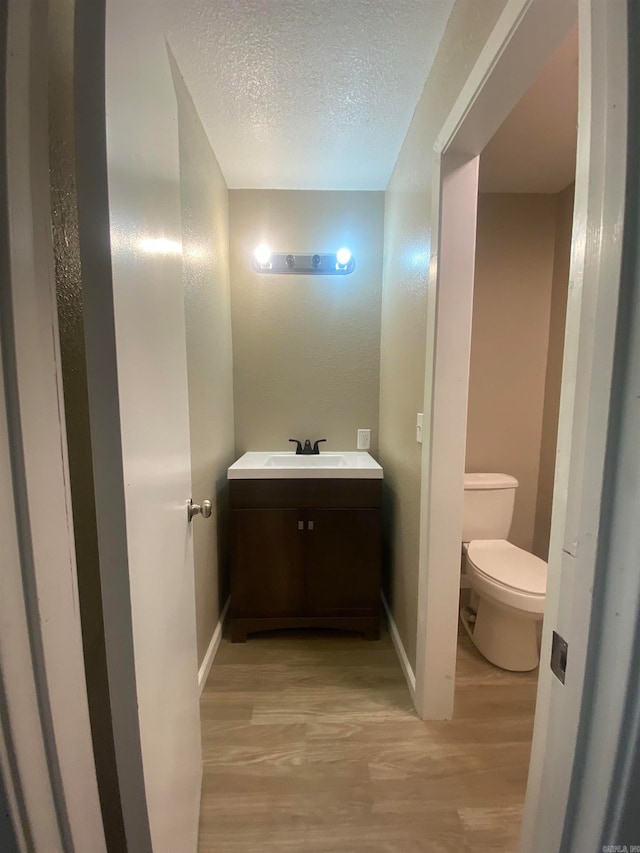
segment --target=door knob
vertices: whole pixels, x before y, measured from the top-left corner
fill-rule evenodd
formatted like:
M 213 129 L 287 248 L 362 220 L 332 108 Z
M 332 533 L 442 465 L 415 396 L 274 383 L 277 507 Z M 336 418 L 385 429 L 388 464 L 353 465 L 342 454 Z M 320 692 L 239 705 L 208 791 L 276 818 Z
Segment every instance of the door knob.
M 195 515 L 201 514 L 205 518 L 209 518 L 212 513 L 212 504 L 210 500 L 205 500 L 200 504 L 194 504 L 191 498 L 188 504 L 188 519 L 190 523 Z

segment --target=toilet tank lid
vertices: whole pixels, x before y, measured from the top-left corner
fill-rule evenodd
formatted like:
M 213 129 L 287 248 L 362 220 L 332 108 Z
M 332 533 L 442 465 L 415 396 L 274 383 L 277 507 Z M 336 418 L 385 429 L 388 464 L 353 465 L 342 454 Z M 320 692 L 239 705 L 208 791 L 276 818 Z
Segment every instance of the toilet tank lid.
M 517 488 L 519 484 L 517 479 L 511 475 L 498 473 L 465 473 L 464 478 L 464 490 L 479 490 L 498 489 Z

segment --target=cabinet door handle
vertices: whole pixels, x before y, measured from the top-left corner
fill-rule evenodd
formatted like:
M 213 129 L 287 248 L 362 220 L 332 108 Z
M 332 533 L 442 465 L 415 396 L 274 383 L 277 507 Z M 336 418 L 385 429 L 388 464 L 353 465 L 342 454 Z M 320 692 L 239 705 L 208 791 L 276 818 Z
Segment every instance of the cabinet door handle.
M 304 529 L 304 521 L 300 520 L 298 522 L 298 529 L 299 531 L 303 531 Z
M 308 530 L 312 531 L 313 529 L 314 531 L 314 523 L 313 521 L 309 521 L 308 524 Z

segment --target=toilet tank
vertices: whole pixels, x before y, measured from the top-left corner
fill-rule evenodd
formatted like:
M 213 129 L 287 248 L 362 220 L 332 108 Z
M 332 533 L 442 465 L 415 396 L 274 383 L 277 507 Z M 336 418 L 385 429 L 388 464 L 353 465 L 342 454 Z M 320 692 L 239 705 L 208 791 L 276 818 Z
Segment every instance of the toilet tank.
M 475 540 L 506 539 L 511 526 L 516 490 L 519 485 L 517 479 L 507 474 L 491 473 L 473 473 L 464 475 L 464 493 L 462 542 L 469 542 Z

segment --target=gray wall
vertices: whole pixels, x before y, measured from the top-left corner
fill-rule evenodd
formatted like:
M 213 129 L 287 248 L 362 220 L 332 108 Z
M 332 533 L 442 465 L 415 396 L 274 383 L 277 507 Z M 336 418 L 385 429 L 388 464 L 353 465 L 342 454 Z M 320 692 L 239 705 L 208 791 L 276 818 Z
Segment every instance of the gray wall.
M 384 193 L 376 192 L 237 190 L 230 193 L 231 256 L 236 446 L 238 454 L 251 450 L 288 450 L 288 438 L 327 438 L 327 450 L 355 450 L 357 428 L 371 428 L 372 451 L 377 448 L 379 393 L 380 332 Z M 264 241 L 276 252 L 330 252 L 346 244 L 356 257 L 357 269 L 348 277 L 263 275 L 254 271 L 251 257 L 256 246 Z
M 519 484 L 509 539 L 521 548 L 532 551 L 535 529 L 549 340 L 555 246 L 557 197 L 552 194 L 479 194 L 467 428 L 466 470 L 472 472 L 504 472 L 517 477 Z M 564 282 L 565 299 L 568 277 Z
M 559 194 L 525 194 L 481 193 L 479 200 L 469 386 L 466 471 L 504 471 L 520 481 L 509 540 L 546 560 L 548 554 L 563 357 L 573 213 L 573 183 Z
M 467 430 L 466 471 L 499 471 L 514 475 L 520 480 L 509 541 L 546 559 L 548 555 L 568 287 L 573 205 L 573 184 L 558 194 L 481 194 L 479 200 Z
M 174 73 L 178 105 L 181 204 L 182 211 L 184 283 L 193 500 L 198 503 L 205 499 L 213 500 L 213 513 L 210 522 L 198 518 L 193 526 L 198 659 L 202 663 L 228 593 L 226 527 L 227 489 L 226 470 L 234 460 L 233 370 L 232 359 L 229 263 L 229 219 L 227 186 L 189 93 L 180 74 Z
M 411 664 L 415 666 L 416 652 L 421 466 L 421 447 L 415 440 L 415 417 L 424 407 L 428 275 L 431 256 L 431 186 L 434 142 L 486 40 L 505 4 L 503 0 L 456 0 L 442 41 L 395 166 L 386 192 L 385 213 L 385 253 L 383 282 L 380 404 L 380 460 L 385 470 L 387 543 L 390 574 L 386 583 L 393 615 Z

